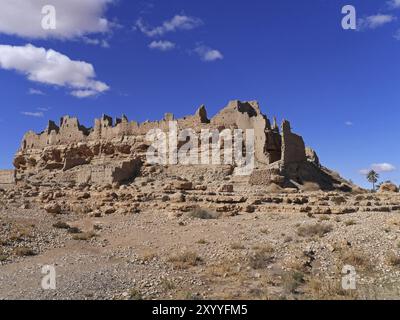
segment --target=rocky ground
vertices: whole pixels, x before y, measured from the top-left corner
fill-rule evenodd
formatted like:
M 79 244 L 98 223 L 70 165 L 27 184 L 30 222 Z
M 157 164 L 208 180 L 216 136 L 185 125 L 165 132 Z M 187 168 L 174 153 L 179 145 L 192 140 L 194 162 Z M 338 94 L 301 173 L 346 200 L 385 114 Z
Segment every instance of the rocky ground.
M 136 179 L 132 184 L 120 186 L 48 186 L 20 185 L 16 189 L 0 190 L 0 298 L 5 299 L 364 299 L 396 299 L 400 297 L 400 194 L 391 192 L 383 193 L 344 193 L 307 190 L 300 191 L 275 187 L 250 187 L 238 178 L 232 178 L 225 169 L 195 177 L 185 172 L 186 179 L 180 178 L 183 169 L 176 169 L 176 175 L 163 169 L 150 167 L 146 177 Z M 57 290 L 43 290 L 41 286 L 43 265 L 54 265 L 57 273 Z M 353 265 L 357 273 L 356 290 L 342 290 L 343 265 Z

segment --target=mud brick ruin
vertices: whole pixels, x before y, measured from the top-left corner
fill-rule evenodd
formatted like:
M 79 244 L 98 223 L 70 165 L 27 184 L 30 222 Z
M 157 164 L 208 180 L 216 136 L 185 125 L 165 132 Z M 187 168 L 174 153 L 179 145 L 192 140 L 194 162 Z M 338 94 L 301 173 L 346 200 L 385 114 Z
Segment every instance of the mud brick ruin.
M 198 132 L 203 129 L 217 130 L 232 129 L 254 129 L 255 137 L 255 156 L 256 168 L 246 181 L 250 185 L 268 185 L 273 183 L 285 188 L 299 188 L 307 182 L 318 184 L 321 189 L 351 191 L 351 185 L 336 174 L 321 165 L 315 151 L 306 147 L 302 137 L 291 132 L 290 122 L 284 120 L 280 127 L 263 115 L 257 102 L 232 101 L 213 118 L 208 119 L 206 108 L 202 105 L 194 115 L 175 120 L 173 114 L 166 114 L 163 120 L 143 123 L 129 122 L 125 116 L 116 119 L 115 124 L 112 118 L 104 115 L 101 119 L 96 119 L 93 128 L 87 128 L 79 123 L 78 119 L 67 116 L 62 118 L 59 125 L 50 120 L 44 132 L 37 134 L 31 131 L 27 132 L 23 138 L 21 146 L 14 159 L 15 172 L 7 171 L 0 171 L 0 184 L 19 183 L 25 181 L 38 184 L 108 184 L 129 182 L 151 170 L 145 156 L 150 144 L 144 137 L 152 129 L 160 129 L 166 133 L 169 129 L 169 122 L 173 120 L 177 122 L 179 129 L 191 128 Z

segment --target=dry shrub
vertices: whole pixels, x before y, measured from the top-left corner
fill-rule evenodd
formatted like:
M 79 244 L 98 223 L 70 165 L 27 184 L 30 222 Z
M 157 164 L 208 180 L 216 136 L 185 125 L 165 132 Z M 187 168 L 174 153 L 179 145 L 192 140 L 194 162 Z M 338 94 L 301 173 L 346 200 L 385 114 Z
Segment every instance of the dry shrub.
M 142 293 L 141 295 L 140 291 L 134 288 L 129 291 L 128 296 L 129 300 L 132 300 L 139 301 L 143 300 Z
M 96 233 L 92 231 L 89 232 L 79 233 L 73 235 L 72 239 L 75 240 L 83 241 L 87 241 L 91 239 L 96 236 Z
M 303 273 L 299 271 L 291 271 L 289 272 L 284 274 L 282 278 L 282 285 L 285 292 L 295 294 L 300 285 L 302 285 L 305 281 L 304 277 L 305 277 Z
M 170 257 L 168 261 L 173 264 L 174 268 L 184 270 L 182 269 L 187 269 L 191 267 L 197 266 L 203 262 L 202 258 L 197 255 L 197 254 L 193 252 L 188 251 L 183 253 Z
M 326 278 L 316 277 L 310 279 L 307 285 L 307 290 L 309 293 L 311 299 L 320 300 L 332 300 L 357 299 L 357 291 L 353 290 L 343 290 L 341 283 L 341 276 L 338 276 L 337 279 Z
M 220 214 L 215 212 L 208 209 L 206 209 L 196 206 L 193 210 L 188 213 L 188 216 L 192 218 L 203 219 L 218 219 L 220 216 Z
M 67 223 L 59 221 L 59 222 L 54 223 L 53 226 L 54 228 L 59 229 L 68 229 L 66 230 L 70 229 L 70 227 Z
M 372 266 L 367 256 L 360 251 L 352 249 L 348 249 L 341 252 L 341 260 L 343 265 L 349 265 L 360 268 L 364 270 L 371 270 Z
M 236 250 L 241 250 L 245 249 L 245 246 L 243 244 L 239 243 L 234 243 L 231 245 L 231 249 Z
M 345 226 L 350 226 L 358 224 L 353 220 L 351 219 L 352 220 L 348 220 L 344 222 Z
M 394 218 L 388 219 L 387 223 L 388 222 L 390 224 L 392 224 L 396 226 L 400 226 L 400 218 L 396 217 Z
M 208 244 L 208 241 L 204 239 L 199 239 L 197 242 L 197 244 L 201 244 L 204 245 Z
M 321 222 L 325 221 L 329 221 L 330 219 L 331 218 L 327 215 L 321 215 L 318 220 Z
M 153 261 L 156 257 L 157 259 L 157 254 L 154 252 L 152 252 L 148 251 L 150 252 L 145 252 L 142 257 L 142 261 L 147 262 Z
M 274 183 L 272 183 L 268 185 L 265 189 L 266 192 L 269 193 L 281 193 L 283 190 L 280 186 Z
M 24 240 L 32 237 L 32 230 L 28 227 L 21 226 L 17 226 L 16 228 L 12 230 L 8 240 L 12 242 L 17 241 L 22 241 Z
M 254 247 L 253 250 L 254 250 L 251 254 L 249 258 L 249 264 L 251 268 L 255 269 L 259 269 L 266 268 L 269 264 L 273 262 L 274 256 L 273 257 L 274 249 L 272 246 L 268 245 L 260 247 Z
M 340 206 L 341 205 L 347 202 L 346 198 L 342 196 L 335 196 L 337 197 L 333 197 L 329 200 L 332 202 L 336 205 Z
M 75 227 L 70 227 L 67 229 L 68 233 L 73 234 L 77 234 L 81 233 L 81 230 L 79 228 Z
M 14 252 L 16 255 L 21 257 L 26 256 L 34 256 L 35 254 L 33 250 L 29 248 L 25 247 L 19 247 L 14 250 Z
M 396 267 L 400 267 L 400 256 L 393 252 L 390 252 L 387 257 L 387 263 L 392 266 Z
M 302 237 L 310 237 L 317 236 L 322 237 L 333 230 L 332 226 L 331 225 L 321 224 L 317 224 L 307 225 L 303 225 L 298 227 L 297 234 Z
M 206 272 L 209 277 L 228 278 L 230 277 L 239 275 L 240 270 L 239 265 L 240 264 L 238 260 L 231 260 L 225 259 L 225 260 L 218 263 L 212 265 L 207 268 Z
M 317 183 L 311 182 L 306 182 L 302 185 L 301 189 L 302 191 L 309 192 L 313 192 L 321 190 L 321 188 Z
M 311 259 L 305 255 L 303 252 L 303 254 L 299 253 L 300 254 L 293 253 L 293 256 L 301 256 L 302 254 L 302 258 L 291 258 L 290 260 L 286 260 L 284 264 L 286 268 L 293 272 L 295 271 L 299 272 L 304 273 L 304 274 L 309 273 L 310 264 L 309 260 Z
M 165 291 L 169 291 L 175 289 L 176 287 L 175 283 L 171 280 L 164 278 L 162 279 L 161 280 L 161 286 L 164 290 Z

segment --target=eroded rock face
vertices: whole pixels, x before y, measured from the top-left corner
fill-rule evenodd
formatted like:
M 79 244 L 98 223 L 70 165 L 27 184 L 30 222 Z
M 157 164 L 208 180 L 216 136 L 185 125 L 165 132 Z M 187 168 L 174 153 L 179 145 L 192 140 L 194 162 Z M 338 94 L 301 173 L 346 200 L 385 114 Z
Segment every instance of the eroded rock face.
M 114 184 L 132 180 L 138 176 L 145 176 L 153 171 L 155 167 L 146 163 L 146 153 L 151 143 L 146 140 L 146 135 L 150 130 L 157 129 L 168 134 L 170 129 L 170 121 L 176 121 L 179 130 L 191 128 L 193 132 L 199 133 L 203 129 L 221 132 L 226 129 L 254 130 L 254 152 L 256 169 L 246 182 L 252 185 L 268 185 L 272 184 L 285 188 L 300 188 L 304 183 L 312 182 L 324 189 L 336 189 L 347 182 L 321 166 L 317 154 L 312 149 L 306 148 L 302 136 L 292 133 L 289 121 L 284 120 L 280 129 L 274 119 L 272 126 L 270 121 L 261 111 L 257 101 L 243 102 L 235 100 L 231 102 L 215 116 L 209 120 L 205 107 L 201 106 L 193 116 L 188 116 L 181 119 L 175 119 L 173 114 L 167 113 L 162 121 L 141 123 L 131 122 L 124 116 L 114 122 L 112 118 L 104 115 L 96 120 L 93 128 L 86 128 L 79 123 L 78 119 L 67 116 L 62 118 L 59 126 L 50 121 L 45 131 L 39 135 L 31 131 L 24 136 L 20 149 L 14 159 L 17 181 L 28 180 L 47 183 L 94 184 Z M 203 168 L 193 166 L 193 177 L 198 176 Z M 232 175 L 237 164 L 233 163 L 229 175 Z
M 14 185 L 15 185 L 15 172 L 12 170 L 0 170 L 0 187 L 10 187 Z

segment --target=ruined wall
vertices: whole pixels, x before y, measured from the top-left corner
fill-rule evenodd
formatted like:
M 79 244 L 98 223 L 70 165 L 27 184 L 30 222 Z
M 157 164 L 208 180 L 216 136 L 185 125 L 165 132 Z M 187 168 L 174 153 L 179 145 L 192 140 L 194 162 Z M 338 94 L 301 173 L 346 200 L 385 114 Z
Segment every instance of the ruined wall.
M 48 126 L 44 132 L 37 134 L 32 131 L 27 132 L 23 138 L 21 146 L 21 151 L 32 149 L 43 149 L 49 146 L 104 140 L 111 140 L 127 136 L 131 136 L 146 135 L 151 129 L 160 129 L 167 132 L 169 128 L 169 122 L 174 119 L 173 115 L 167 114 L 165 119 L 152 122 L 148 121 L 140 123 L 134 121 L 130 122 L 124 115 L 121 119 L 117 119 L 114 125 L 113 119 L 105 115 L 101 119 L 95 119 L 93 130 L 86 128 L 80 124 L 77 118 L 71 118 L 68 116 L 61 118 L 59 127 L 54 122 L 50 121 Z M 204 105 L 198 109 L 195 115 L 185 117 L 177 120 L 179 128 L 202 128 L 209 122 Z
M 13 170 L 0 170 L 0 186 L 6 186 L 15 184 L 15 171 Z
M 276 168 L 268 168 L 270 169 L 266 169 L 254 170 L 250 176 L 249 181 L 250 185 L 263 185 L 265 186 L 271 184 L 269 183 L 274 183 L 278 185 L 283 186 L 285 179 L 280 174 L 280 170 Z
M 92 166 L 87 166 L 77 174 L 77 183 L 91 183 L 99 185 L 106 184 L 120 183 L 131 179 L 135 177 L 139 173 L 142 163 L 139 159 L 134 159 L 130 160 L 124 161 L 118 163 L 114 163 L 100 164 Z
M 115 124 L 112 118 L 105 115 L 95 120 L 94 127 L 90 129 L 86 128 L 80 124 L 77 118 L 65 117 L 61 118 L 59 127 L 51 120 L 45 131 L 39 134 L 30 131 L 24 136 L 20 151 L 17 155 L 15 163 L 17 169 L 35 166 L 40 159 L 28 156 L 29 154 L 44 153 L 47 147 L 60 146 L 68 146 L 92 143 L 100 143 L 99 150 L 93 149 L 93 156 L 85 153 L 74 156 L 65 155 L 69 163 L 63 163 L 65 170 L 87 163 L 91 158 L 96 157 L 100 154 L 113 155 L 112 148 L 107 143 L 124 142 L 135 143 L 136 137 L 145 136 L 151 129 L 159 129 L 165 132 L 169 131 L 169 122 L 175 120 L 174 115 L 167 113 L 162 121 L 140 123 L 133 121 L 129 122 L 125 116 L 116 119 Z M 201 106 L 194 115 L 184 117 L 176 120 L 180 129 L 193 128 L 197 133 L 204 129 L 217 130 L 230 129 L 254 129 L 255 139 L 255 157 L 257 162 L 266 165 L 281 161 L 285 163 L 306 161 L 304 141 L 301 137 L 292 133 L 290 129 L 290 125 L 286 120 L 282 125 L 282 134 L 276 124 L 276 119 L 272 127 L 269 120 L 261 111 L 257 101 L 243 102 L 236 100 L 231 102 L 209 121 L 205 107 Z M 49 169 L 57 169 L 60 165 L 60 161 L 45 158 L 44 162 L 49 162 Z M 122 153 L 129 154 L 130 150 Z
M 29 131 L 23 138 L 21 146 L 21 150 L 34 149 L 42 149 L 48 146 L 67 144 L 82 142 L 86 141 L 90 130 L 81 125 L 80 124 L 77 118 L 70 118 L 68 115 L 60 119 L 60 128 L 54 122 L 50 121 L 45 131 L 39 134 L 34 133 L 33 131 Z
M 228 106 L 211 119 L 211 125 L 215 128 L 221 127 L 224 128 L 232 128 L 232 127 L 244 130 L 250 129 L 254 129 L 255 139 L 255 157 L 257 161 L 266 164 L 271 163 L 271 159 L 275 161 L 280 159 L 281 148 L 279 142 L 280 142 L 280 138 L 279 132 L 272 132 L 270 121 L 261 113 L 259 105 L 256 101 L 246 102 L 241 102 L 236 100 L 229 103 Z M 276 152 L 276 155 L 272 159 L 268 154 L 267 147 L 272 151 Z
M 284 165 L 286 164 L 306 161 L 306 156 L 305 145 L 302 137 L 292 133 L 289 122 L 285 120 L 282 124 L 282 161 Z

